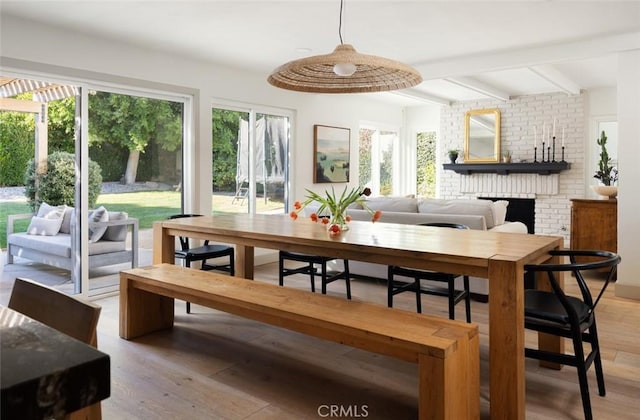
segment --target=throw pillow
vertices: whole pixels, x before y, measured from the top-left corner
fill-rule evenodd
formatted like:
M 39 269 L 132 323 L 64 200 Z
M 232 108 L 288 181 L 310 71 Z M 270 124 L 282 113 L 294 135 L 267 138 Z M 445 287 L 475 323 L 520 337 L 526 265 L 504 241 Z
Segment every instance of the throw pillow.
M 101 239 L 111 241 L 122 241 L 126 240 L 127 232 L 127 225 L 122 225 L 118 226 L 111 226 L 107 228 L 104 234 Z M 127 220 L 129 215 L 125 212 L 108 212 L 108 221 Z
M 49 236 L 53 236 L 57 235 L 60 229 L 62 222 L 62 218 L 50 218 L 34 216 L 31 221 L 27 230 L 27 234 L 32 235 Z
M 100 207 L 96 209 L 89 212 L 89 223 L 96 222 L 104 222 L 108 221 L 109 214 L 104 206 L 100 206 Z M 103 236 L 107 229 L 107 227 L 93 227 L 89 226 L 89 242 L 97 242 Z
M 499 200 L 493 202 L 493 207 L 492 207 L 495 225 L 501 225 L 505 223 L 506 217 L 507 209 L 509 202 L 505 200 Z
M 72 207 L 67 206 L 64 211 L 63 220 L 62 224 L 60 228 L 60 233 L 62 233 L 69 234 L 71 230 L 70 228 L 71 224 L 71 219 L 74 214 L 74 208 Z
M 58 219 L 58 218 L 62 219 L 67 205 L 53 206 L 50 205 L 45 202 L 42 202 L 39 208 L 36 216 L 39 217 L 49 219 Z

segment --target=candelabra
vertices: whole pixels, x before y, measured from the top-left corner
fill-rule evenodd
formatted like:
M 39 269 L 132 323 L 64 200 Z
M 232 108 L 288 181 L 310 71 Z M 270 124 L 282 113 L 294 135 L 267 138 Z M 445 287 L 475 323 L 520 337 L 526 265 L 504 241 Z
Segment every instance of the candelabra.
M 555 146 L 556 138 L 554 135 L 552 138 L 552 154 L 551 161 L 555 163 Z

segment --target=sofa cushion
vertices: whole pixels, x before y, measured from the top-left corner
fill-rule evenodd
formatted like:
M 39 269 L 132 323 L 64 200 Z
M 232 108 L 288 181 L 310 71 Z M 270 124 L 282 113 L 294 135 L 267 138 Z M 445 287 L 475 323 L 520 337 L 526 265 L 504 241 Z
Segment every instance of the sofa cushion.
M 108 241 L 125 241 L 127 234 L 127 225 L 120 225 L 118 226 L 109 226 L 106 230 L 104 234 L 101 239 Z M 127 220 L 129 215 L 125 212 L 108 212 L 108 220 L 111 221 Z
M 466 215 L 444 214 L 418 213 L 394 212 L 386 211 L 382 215 L 378 223 L 416 224 L 431 223 L 456 223 L 463 224 L 471 229 L 480 230 L 487 230 L 484 217 L 479 215 Z M 348 213 L 354 221 L 371 221 L 371 215 L 367 210 L 349 210 Z
M 89 223 L 96 222 L 104 222 L 108 221 L 109 214 L 104 206 L 100 206 L 100 207 L 96 209 L 89 212 Z M 89 226 L 89 242 L 95 242 L 99 241 L 106 231 L 108 227 L 93 227 Z
M 62 222 L 62 217 L 56 218 L 52 218 L 33 216 L 27 230 L 27 235 L 52 236 L 57 235 L 60 229 Z
M 367 206 L 372 210 L 380 210 L 384 212 L 393 212 L 418 213 L 418 202 L 416 198 L 400 197 L 375 197 L 373 198 L 369 198 L 365 201 Z
M 493 228 L 496 224 L 494 219 L 493 210 L 493 202 L 488 200 L 455 199 L 451 200 L 435 199 L 424 198 L 418 203 L 418 211 L 421 213 L 432 213 L 458 215 L 479 215 L 484 216 L 487 230 Z
M 26 233 L 15 233 L 8 236 L 8 243 L 14 245 L 38 251 L 44 253 L 60 256 L 67 258 L 71 258 L 70 241 L 70 235 L 66 234 L 59 234 L 52 236 L 39 236 L 29 235 Z
M 121 251 L 125 250 L 125 241 L 111 241 L 101 240 L 94 243 L 89 243 L 89 255 L 94 255 L 103 254 Z

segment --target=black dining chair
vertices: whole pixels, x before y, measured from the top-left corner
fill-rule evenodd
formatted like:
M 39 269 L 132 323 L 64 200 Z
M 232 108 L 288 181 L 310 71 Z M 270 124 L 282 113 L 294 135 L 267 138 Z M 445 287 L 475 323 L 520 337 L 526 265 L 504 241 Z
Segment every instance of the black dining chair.
M 406 292 L 410 292 L 415 293 L 416 303 L 416 309 L 418 313 L 422 313 L 421 297 L 423 294 L 440 296 L 448 296 L 449 319 L 455 319 L 455 305 L 464 299 L 466 312 L 466 321 L 471 322 L 470 294 L 469 285 L 469 276 L 463 275 L 463 290 L 455 290 L 455 281 L 460 275 L 456 274 L 406 268 L 399 266 L 388 266 L 388 307 L 393 307 L 393 297 L 398 294 Z M 427 226 L 460 229 L 469 229 L 466 225 L 451 223 L 426 223 L 421 226 Z M 422 280 L 428 280 L 434 282 L 446 283 L 448 287 L 439 287 L 435 285 L 422 283 Z M 396 279 L 395 276 L 402 276 L 413 278 L 413 282 L 400 279 Z
M 596 377 L 600 396 L 605 396 L 606 392 L 596 325 L 595 309 L 606 288 L 616 275 L 617 267 L 621 260 L 620 256 L 612 252 L 593 250 L 558 250 L 550 252 L 551 256 L 568 257 L 569 263 L 525 265 L 525 272 L 545 273 L 552 291 L 530 289 L 525 291 L 525 328 L 548 334 L 564 337 L 571 339 L 574 347 L 574 354 L 563 354 L 529 348 L 525 348 L 525 357 L 576 367 L 579 381 L 585 420 L 593 419 L 587 377 L 587 371 L 592 364 L 595 366 Z M 606 270 L 606 277 L 595 300 L 594 300 L 584 277 L 585 272 Z M 557 277 L 562 272 L 572 273 L 572 277 L 577 283 L 580 293 L 579 297 L 566 295 L 561 287 Z M 590 343 L 591 351 L 585 355 L 584 342 Z
M 284 277 L 296 274 L 305 274 L 310 276 L 311 287 L 311 291 L 315 293 L 315 276 L 317 273 L 317 265 L 320 265 L 321 288 L 322 294 L 326 294 L 327 284 L 344 278 L 346 285 L 347 298 L 351 300 L 351 290 L 350 281 L 348 260 L 344 260 L 344 267 L 343 271 L 335 273 L 329 273 L 327 270 L 327 263 L 337 258 L 333 257 L 327 257 L 284 251 L 279 251 L 279 285 L 284 286 Z M 286 259 L 307 264 L 296 268 L 286 268 L 284 264 Z
M 209 244 L 209 240 L 205 240 L 204 245 L 197 247 L 191 248 L 189 238 L 187 237 L 179 237 L 180 249 L 175 251 L 175 258 L 185 261 L 185 267 L 190 267 L 192 262 L 201 261 L 201 270 L 214 270 L 226 272 L 233 276 L 235 275 L 234 249 L 232 246 L 216 244 Z M 207 260 L 222 257 L 229 257 L 228 263 L 222 264 L 216 264 L 208 263 Z M 199 214 L 178 214 L 167 217 L 169 219 L 174 219 L 190 217 L 199 217 Z M 186 302 L 186 312 L 191 313 L 191 306 L 190 302 Z

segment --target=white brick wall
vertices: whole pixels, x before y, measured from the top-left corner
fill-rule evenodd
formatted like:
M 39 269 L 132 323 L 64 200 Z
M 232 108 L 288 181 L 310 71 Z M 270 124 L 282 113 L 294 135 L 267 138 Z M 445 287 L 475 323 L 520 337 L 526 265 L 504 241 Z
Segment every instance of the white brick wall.
M 536 198 L 535 230 L 537 234 L 556 235 L 565 237 L 565 245 L 569 247 L 569 237 L 571 198 L 582 198 L 584 191 L 585 152 L 583 147 L 586 99 L 584 94 L 571 96 L 561 93 L 517 97 L 506 102 L 495 100 L 471 101 L 460 102 L 441 109 L 440 148 L 438 155 L 442 157 L 438 166 L 439 196 L 443 198 L 478 197 L 483 196 L 525 198 Z M 443 170 L 441 164 L 446 162 L 446 151 L 455 148 L 462 150 L 464 146 L 464 117 L 469 109 L 498 108 L 501 113 L 501 148 L 511 150 L 514 163 L 524 160 L 533 161 L 534 146 L 533 129 L 535 124 L 538 134 L 538 160 L 541 161 L 541 132 L 544 121 L 550 133 L 554 117 L 556 118 L 556 160 L 561 161 L 561 145 L 562 127 L 565 127 L 565 160 L 571 163 L 571 169 L 556 175 L 518 174 L 506 175 L 483 174 L 463 175 Z

